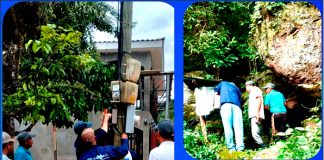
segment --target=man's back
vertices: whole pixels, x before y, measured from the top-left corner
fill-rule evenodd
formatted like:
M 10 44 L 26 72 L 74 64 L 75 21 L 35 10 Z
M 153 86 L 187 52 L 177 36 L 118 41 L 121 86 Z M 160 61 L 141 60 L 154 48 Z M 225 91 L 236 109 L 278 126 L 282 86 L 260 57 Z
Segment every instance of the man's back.
M 226 81 L 222 81 L 220 84 L 215 87 L 214 91 L 220 94 L 220 101 L 221 105 L 225 103 L 230 103 L 234 104 L 238 106 L 241 106 L 241 93 L 239 89 L 235 85 L 231 83 Z
M 32 160 L 31 153 L 26 149 L 21 146 L 18 146 L 18 147 L 14 155 L 14 159 L 17 160 Z
M 270 107 L 270 112 L 273 113 L 285 113 L 286 111 L 286 109 L 284 105 L 285 101 L 285 99 L 282 93 L 281 93 L 277 91 L 273 90 L 268 94 L 267 94 L 264 101 L 264 105 L 266 105 Z
M 122 145 L 119 147 L 112 146 L 108 145 L 104 146 L 94 146 L 86 151 L 81 155 L 80 160 L 85 160 L 91 159 L 95 160 L 97 159 L 110 160 L 117 160 L 121 159 L 127 155 L 128 151 L 128 140 L 126 139 L 122 139 Z
M 172 141 L 165 141 L 161 143 L 159 147 L 154 148 L 150 153 L 149 160 L 174 160 L 174 142 Z

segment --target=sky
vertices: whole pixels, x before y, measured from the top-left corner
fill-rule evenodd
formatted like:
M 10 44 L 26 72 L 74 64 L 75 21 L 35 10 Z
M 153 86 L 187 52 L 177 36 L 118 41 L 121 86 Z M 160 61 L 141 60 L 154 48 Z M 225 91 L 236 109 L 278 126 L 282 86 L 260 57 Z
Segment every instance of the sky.
M 173 7 L 165 3 L 161 2 L 133 2 L 133 22 L 136 22 L 136 26 L 132 31 L 132 40 L 149 39 L 158 39 L 163 37 L 165 38 L 164 55 L 164 71 L 174 71 L 174 11 Z M 93 36 L 95 41 L 107 41 L 118 40 L 114 36 L 107 33 L 103 33 L 98 31 L 95 31 Z M 117 2 L 109 2 L 110 5 L 114 6 L 118 6 Z

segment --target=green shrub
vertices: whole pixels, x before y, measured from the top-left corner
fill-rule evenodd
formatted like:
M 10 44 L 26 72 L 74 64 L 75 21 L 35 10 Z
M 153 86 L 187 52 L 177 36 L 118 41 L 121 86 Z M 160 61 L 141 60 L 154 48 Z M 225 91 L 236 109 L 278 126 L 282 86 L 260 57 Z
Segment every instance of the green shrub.
M 321 146 L 321 136 L 322 136 L 320 127 L 316 127 L 316 123 L 318 120 L 318 118 L 314 118 L 316 119 L 313 119 L 313 126 L 307 125 L 304 131 L 300 131 L 295 129 L 292 134 L 287 140 L 282 142 L 286 145 L 284 147 L 280 149 L 278 157 L 278 159 L 307 159 L 311 158 L 316 155 L 319 150 Z M 309 119 L 305 121 L 312 121 Z
M 218 159 L 220 158 L 218 154 L 220 151 L 220 149 L 224 147 L 224 137 L 217 134 L 209 134 L 208 137 L 208 142 L 205 141 L 203 136 L 201 132 L 200 131 L 190 130 L 185 130 L 184 133 L 184 146 L 189 155 L 193 157 L 193 158 L 202 159 Z

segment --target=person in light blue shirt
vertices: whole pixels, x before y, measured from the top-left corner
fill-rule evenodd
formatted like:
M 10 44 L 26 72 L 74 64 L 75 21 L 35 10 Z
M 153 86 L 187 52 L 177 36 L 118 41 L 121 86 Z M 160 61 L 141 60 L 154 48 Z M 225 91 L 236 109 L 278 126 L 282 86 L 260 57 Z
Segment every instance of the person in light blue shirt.
M 264 103 L 265 109 L 270 109 L 271 117 L 272 131 L 272 135 L 276 134 L 278 132 L 285 132 L 286 130 L 286 113 L 287 111 L 285 105 L 285 98 L 283 94 L 275 90 L 274 89 L 275 85 L 272 83 L 268 83 L 264 88 L 267 94 L 265 97 L 265 99 Z
M 243 122 L 241 106 L 241 92 L 240 90 L 234 83 L 225 81 L 221 81 L 214 89 L 215 94 L 221 95 L 220 96 L 220 100 L 221 108 L 220 112 L 224 129 L 225 135 L 225 139 L 227 148 L 231 151 L 242 151 L 244 148 L 244 143 Z M 235 140 L 236 144 L 234 144 L 234 134 L 232 133 L 235 133 Z
M 28 150 L 32 147 L 33 143 L 32 137 L 33 137 L 37 136 L 33 134 L 28 134 L 30 133 L 23 131 L 25 132 L 22 132 L 17 135 L 17 139 L 19 143 L 19 145 L 14 154 L 14 160 L 32 160 L 32 155 L 30 151 Z

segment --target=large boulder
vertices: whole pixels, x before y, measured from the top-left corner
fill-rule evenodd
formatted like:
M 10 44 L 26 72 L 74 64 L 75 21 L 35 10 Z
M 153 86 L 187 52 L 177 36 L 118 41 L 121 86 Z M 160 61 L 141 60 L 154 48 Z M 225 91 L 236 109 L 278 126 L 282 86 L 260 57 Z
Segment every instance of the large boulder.
M 290 84 L 314 84 L 321 81 L 321 74 L 322 34 L 321 29 L 322 23 L 320 11 L 313 5 L 305 3 L 289 3 L 284 5 L 279 9 L 271 11 L 263 4 L 261 4 L 260 11 L 261 20 L 256 23 L 256 28 L 253 34 L 256 40 L 256 44 L 258 52 L 263 58 L 267 66 L 277 74 L 286 78 Z

